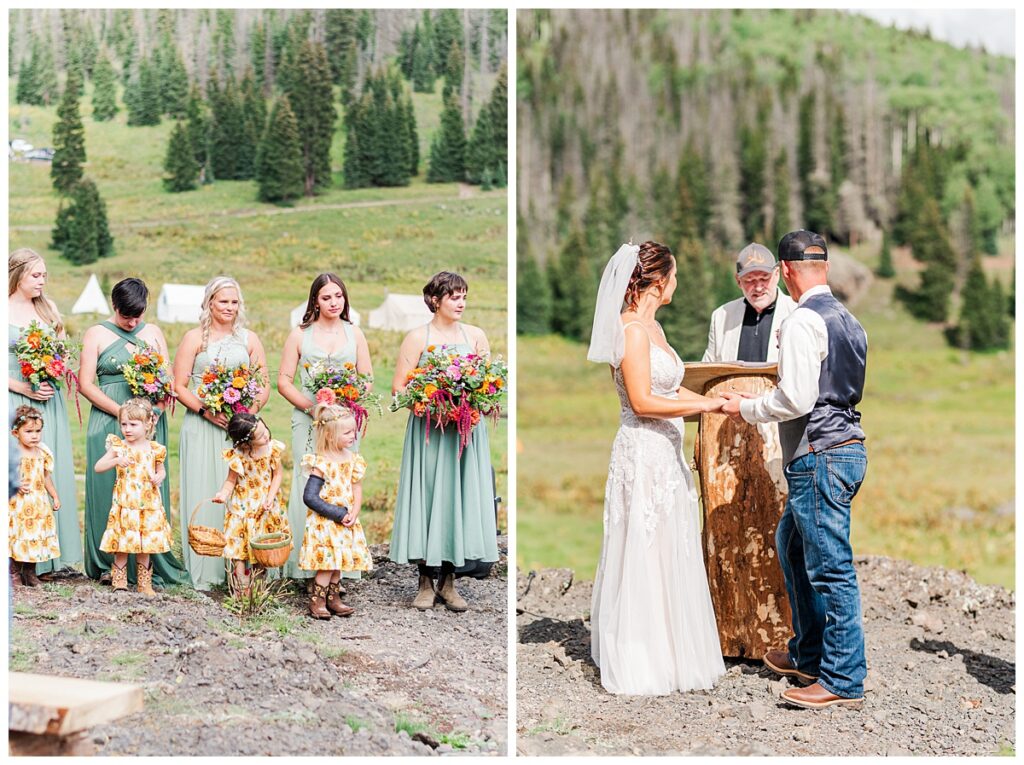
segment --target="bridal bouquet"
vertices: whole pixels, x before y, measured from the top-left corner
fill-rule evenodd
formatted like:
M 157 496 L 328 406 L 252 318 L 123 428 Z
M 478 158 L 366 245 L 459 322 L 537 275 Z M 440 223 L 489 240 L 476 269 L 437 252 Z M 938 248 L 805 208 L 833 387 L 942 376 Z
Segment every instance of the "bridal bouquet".
M 169 404 L 172 405 L 176 397 L 173 389 L 172 378 L 164 356 L 156 349 L 143 342 L 140 342 L 130 360 L 122 365 L 120 369 L 133 396 L 145 398 L 158 407 L 165 407 Z
M 374 379 L 372 375 L 358 372 L 355 365 L 350 362 L 339 365 L 328 361 L 317 361 L 303 364 L 309 376 L 307 388 L 314 396 L 317 403 L 340 404 L 349 408 L 355 416 L 358 431 L 364 433 L 370 406 L 374 407 L 379 414 L 383 414 L 381 395 L 369 391 Z
M 414 415 L 427 418 L 427 441 L 432 426 L 442 430 L 449 425 L 454 425 L 460 437 L 460 457 L 469 441 L 472 430 L 484 416 L 496 421 L 501 411 L 501 398 L 505 390 L 508 374 L 507 366 L 500 357 L 494 359 L 476 354 L 457 354 L 445 347 L 428 346 L 425 361 L 407 375 L 407 386 L 403 393 L 395 395 L 390 409 L 411 408 Z
M 266 389 L 267 377 L 262 367 L 252 367 L 247 363 L 232 367 L 214 363 L 207 367 L 201 375 L 201 382 L 195 391 L 205 407 L 216 413 L 222 413 L 229 417 L 236 413 L 253 411 L 258 396 Z

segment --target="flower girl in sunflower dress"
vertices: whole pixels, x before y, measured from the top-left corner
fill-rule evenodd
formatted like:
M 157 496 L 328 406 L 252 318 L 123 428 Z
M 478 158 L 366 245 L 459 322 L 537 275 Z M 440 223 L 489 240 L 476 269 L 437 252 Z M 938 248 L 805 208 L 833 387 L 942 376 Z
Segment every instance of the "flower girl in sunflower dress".
M 131 398 L 120 407 L 118 419 L 122 437 L 111 434 L 107 436 L 105 444 L 107 451 L 96 463 L 95 469 L 99 474 L 116 468 L 116 480 L 105 532 L 100 543 L 100 550 L 114 554 L 111 583 L 114 590 L 128 590 L 127 571 L 129 554 L 136 554 L 137 591 L 147 596 L 153 596 L 151 554 L 167 552 L 171 550 L 172 534 L 162 503 L 159 488 L 166 478 L 167 447 L 151 439 L 157 419 L 151 403 L 141 398 Z
M 234 565 L 234 580 L 244 593 L 251 583 L 251 566 L 256 562 L 249 544 L 256 536 L 277 530 L 285 525 L 286 519 L 280 504 L 279 492 L 283 478 L 282 457 L 286 447 L 284 443 L 273 439 L 268 427 L 261 418 L 249 413 L 235 413 L 229 422 L 227 432 L 234 446 L 222 452 L 229 471 L 223 486 L 211 501 L 226 505 L 224 536 L 227 543 L 222 554 L 224 558 L 232 560 Z
M 35 572 L 35 564 L 61 557 L 54 513 L 60 509 L 61 504 L 53 481 L 54 455 L 42 441 L 43 415 L 39 410 L 27 405 L 16 408 L 12 431 L 20 449 L 18 492 L 9 498 L 8 538 L 12 588 L 16 582 L 35 587 L 41 583 Z
M 346 407 L 338 404 L 320 403 L 313 410 L 316 439 L 315 454 L 304 454 L 301 465 L 310 474 L 302 496 L 308 510 L 299 563 L 302 569 L 316 572 L 309 604 L 309 613 L 313 618 L 328 619 L 333 615 L 350 616 L 355 610 L 341 602 L 339 584 L 342 572 L 372 570 L 372 559 L 361 524 L 358 519 L 362 503 L 362 480 L 366 471 L 365 459 L 351 449 L 357 438 L 356 416 Z

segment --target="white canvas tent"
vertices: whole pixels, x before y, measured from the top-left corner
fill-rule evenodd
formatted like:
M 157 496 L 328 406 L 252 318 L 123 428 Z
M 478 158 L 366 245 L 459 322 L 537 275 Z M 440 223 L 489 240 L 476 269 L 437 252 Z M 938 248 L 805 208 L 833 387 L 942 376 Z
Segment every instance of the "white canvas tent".
M 295 327 L 301 323 L 308 302 L 304 301 L 292 310 L 290 316 L 290 326 Z M 360 326 L 361 318 L 360 314 L 351 306 L 349 308 L 349 316 L 351 323 L 356 326 Z
M 81 294 L 71 309 L 71 314 L 79 314 L 94 313 L 105 314 L 110 313 L 106 299 L 102 291 L 98 280 L 95 274 L 92 274 Z
M 406 332 L 414 328 L 425 324 L 431 320 L 432 315 L 420 295 L 394 294 L 387 294 L 382 304 L 370 312 L 369 323 L 370 328 Z
M 205 285 L 164 284 L 158 299 L 157 310 L 158 321 L 165 323 L 185 323 L 194 324 L 198 323 L 201 312 L 201 305 L 205 290 Z

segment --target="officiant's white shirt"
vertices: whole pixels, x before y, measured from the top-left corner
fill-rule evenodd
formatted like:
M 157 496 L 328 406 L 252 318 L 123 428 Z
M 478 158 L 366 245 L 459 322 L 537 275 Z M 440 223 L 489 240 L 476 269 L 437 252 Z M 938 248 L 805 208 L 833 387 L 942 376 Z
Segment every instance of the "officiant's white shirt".
M 828 356 L 828 332 L 824 320 L 816 311 L 802 307 L 807 300 L 817 295 L 833 293 L 827 285 L 817 285 L 802 295 L 793 313 L 781 324 L 779 342 L 778 387 L 770 393 L 755 399 L 746 399 L 740 402 L 740 414 L 746 422 L 755 423 L 788 421 L 806 415 L 812 410 L 819 395 L 819 379 L 822 361 Z
M 707 346 L 701 362 L 732 362 L 737 361 L 740 340 L 746 308 L 746 299 L 742 297 L 721 305 L 712 313 Z M 776 288 L 777 293 L 770 331 L 774 335 L 769 341 L 765 363 L 777 362 L 779 352 L 777 341 L 777 333 L 782 324 L 797 308 L 797 304 L 792 298 Z

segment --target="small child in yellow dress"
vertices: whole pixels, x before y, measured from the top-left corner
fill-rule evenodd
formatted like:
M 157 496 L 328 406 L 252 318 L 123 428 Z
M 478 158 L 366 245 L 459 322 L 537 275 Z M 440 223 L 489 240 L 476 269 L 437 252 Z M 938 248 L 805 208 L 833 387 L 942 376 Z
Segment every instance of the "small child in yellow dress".
M 152 405 L 148 400 L 133 397 L 119 408 L 119 425 L 124 439 L 110 433 L 106 440 L 106 453 L 95 463 L 95 472 L 105 472 L 116 468 L 117 473 L 107 525 L 100 543 L 100 550 L 114 554 L 111 583 L 114 590 L 128 590 L 127 572 L 128 554 L 136 554 L 137 591 L 147 596 L 153 596 L 151 554 L 167 552 L 171 550 L 172 533 L 164 511 L 159 489 L 166 477 L 166 446 L 149 439 L 155 429 L 156 419 Z
M 224 535 L 227 541 L 222 556 L 234 562 L 234 579 L 244 592 L 251 584 L 250 565 L 256 562 L 248 543 L 255 537 L 282 527 L 286 521 L 280 505 L 279 495 L 283 474 L 281 457 L 286 447 L 284 443 L 273 439 L 268 427 L 261 418 L 249 413 L 235 413 L 228 424 L 227 432 L 234 446 L 222 452 L 230 470 L 221 490 L 211 499 L 214 503 L 226 504 Z
M 342 603 L 338 589 L 342 571 L 368 571 L 372 569 L 372 560 L 361 524 L 358 519 L 362 503 L 362 479 L 367 471 L 364 457 L 350 450 L 357 438 L 356 418 L 348 408 L 340 405 L 321 403 L 313 408 L 313 422 L 316 434 L 316 453 L 304 455 L 301 463 L 310 476 L 304 490 L 303 499 L 308 508 L 299 564 L 302 569 L 316 571 L 308 608 L 313 618 L 328 619 L 333 615 L 350 616 L 355 610 Z
M 9 501 L 9 552 L 12 589 L 19 575 L 23 585 L 34 587 L 39 585 L 40 581 L 35 572 L 35 564 L 58 558 L 60 553 L 54 512 L 60 509 L 60 501 L 52 477 L 54 458 L 49 448 L 42 442 L 43 416 L 39 410 L 27 405 L 16 408 L 12 432 L 18 442 L 21 454 L 19 468 L 20 485 L 18 491 Z

